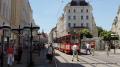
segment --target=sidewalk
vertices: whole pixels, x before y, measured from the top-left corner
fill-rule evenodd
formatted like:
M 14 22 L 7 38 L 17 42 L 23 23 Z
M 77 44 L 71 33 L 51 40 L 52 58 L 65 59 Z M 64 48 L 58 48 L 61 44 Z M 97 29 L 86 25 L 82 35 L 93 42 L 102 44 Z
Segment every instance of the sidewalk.
M 55 67 L 55 62 L 53 60 L 53 63 L 49 64 L 46 58 L 46 49 L 42 49 L 40 55 L 40 57 L 37 52 L 33 52 L 32 55 L 32 59 L 34 63 L 34 66 L 32 67 Z M 20 64 L 18 64 L 14 63 L 11 67 L 27 67 L 27 57 L 28 59 L 29 53 L 26 51 L 28 50 L 24 50 L 22 55 L 22 59 Z M 4 59 L 4 67 L 8 67 L 7 64 L 7 56 L 5 56 Z M 28 53 L 28 56 L 27 55 Z
M 46 49 L 42 49 L 39 57 L 38 53 L 33 53 L 33 60 L 35 64 L 35 66 L 33 67 L 55 67 L 55 62 L 53 60 L 53 63 L 49 64 L 46 58 Z
M 22 56 L 22 58 L 20 64 L 17 64 L 15 61 L 14 64 L 10 67 L 26 67 L 27 65 L 27 59 L 24 58 L 27 58 L 27 52 L 28 51 L 24 50 Z M 5 55 L 4 58 L 4 66 L 2 67 L 8 67 L 7 62 L 7 55 Z

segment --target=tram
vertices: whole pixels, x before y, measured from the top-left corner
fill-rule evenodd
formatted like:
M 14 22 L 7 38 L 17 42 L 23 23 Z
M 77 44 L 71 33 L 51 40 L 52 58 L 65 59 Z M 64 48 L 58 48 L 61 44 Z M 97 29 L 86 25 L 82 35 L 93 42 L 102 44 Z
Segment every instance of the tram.
M 68 54 L 71 54 L 72 52 L 72 47 L 74 44 L 78 46 L 79 50 L 78 48 L 78 52 L 80 52 L 80 35 L 76 34 L 68 34 L 64 36 L 59 38 L 58 39 L 59 43 L 58 41 L 58 45 L 57 49 Z

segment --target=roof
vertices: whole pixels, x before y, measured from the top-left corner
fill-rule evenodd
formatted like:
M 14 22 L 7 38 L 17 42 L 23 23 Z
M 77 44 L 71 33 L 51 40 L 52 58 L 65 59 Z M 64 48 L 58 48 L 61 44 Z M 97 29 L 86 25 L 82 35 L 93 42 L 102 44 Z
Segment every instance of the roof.
M 81 1 L 72 1 L 70 2 L 70 6 L 88 6 L 89 4 L 89 3 L 83 0 Z

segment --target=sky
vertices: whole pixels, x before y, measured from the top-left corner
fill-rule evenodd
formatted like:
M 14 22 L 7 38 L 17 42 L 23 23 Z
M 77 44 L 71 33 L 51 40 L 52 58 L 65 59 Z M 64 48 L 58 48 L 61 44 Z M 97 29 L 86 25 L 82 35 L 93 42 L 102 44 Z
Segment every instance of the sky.
M 58 21 L 58 18 L 62 15 L 63 11 L 65 5 L 71 1 L 72 0 L 29 0 L 33 11 L 33 17 L 35 21 L 35 22 L 39 27 L 40 25 L 40 32 L 43 31 L 47 33 L 49 33 L 52 28 L 55 27 Z M 118 8 L 120 4 L 120 0 L 86 0 L 92 5 L 93 9 L 93 15 L 95 19 L 96 25 L 101 27 L 106 30 L 110 30 L 112 26 L 113 21 L 115 17 L 116 15 L 117 17 L 117 14 Z

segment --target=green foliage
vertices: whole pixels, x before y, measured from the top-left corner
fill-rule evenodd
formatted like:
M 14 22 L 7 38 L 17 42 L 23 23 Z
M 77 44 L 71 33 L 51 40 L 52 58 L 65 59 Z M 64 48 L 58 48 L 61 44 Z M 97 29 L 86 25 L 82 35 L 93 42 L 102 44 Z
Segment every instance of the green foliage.
M 98 37 L 100 37 L 100 34 L 106 30 L 101 29 L 103 28 L 102 27 L 98 27 L 97 25 L 98 33 Z
M 80 31 L 79 32 L 81 36 L 81 38 L 82 40 L 84 35 L 86 38 L 92 38 L 92 36 L 88 29 L 83 29 Z
M 103 40 L 107 41 L 114 40 L 119 40 L 119 36 L 111 36 L 111 34 L 114 34 L 110 31 L 103 31 L 103 33 L 102 31 L 100 35 L 103 39 Z
M 111 32 L 109 31 L 104 31 L 100 33 L 100 35 L 103 39 L 103 40 L 107 41 L 111 40 Z

